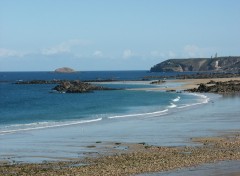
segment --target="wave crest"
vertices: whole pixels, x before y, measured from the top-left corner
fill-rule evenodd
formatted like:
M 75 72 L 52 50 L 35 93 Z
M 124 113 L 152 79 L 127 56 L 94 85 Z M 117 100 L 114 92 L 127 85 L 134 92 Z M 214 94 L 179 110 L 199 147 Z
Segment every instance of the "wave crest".
M 156 115 L 161 115 L 165 114 L 168 110 L 169 109 L 164 109 L 166 110 L 151 112 L 149 113 L 135 114 L 122 115 L 107 117 L 110 119 L 118 118 L 133 117 L 144 116 L 148 116 L 151 115 L 149 116 L 153 115 L 155 116 Z
M 24 124 L 20 124 L 12 125 L 4 128 L 21 127 L 23 127 L 22 128 L 5 130 L 0 131 L 0 135 L 10 134 L 12 133 L 28 131 L 35 130 L 50 128 L 61 127 L 74 125 L 88 123 L 100 121 L 103 119 L 101 118 L 96 118 L 98 119 L 83 120 L 79 121 L 63 122 L 42 122 L 36 123 Z

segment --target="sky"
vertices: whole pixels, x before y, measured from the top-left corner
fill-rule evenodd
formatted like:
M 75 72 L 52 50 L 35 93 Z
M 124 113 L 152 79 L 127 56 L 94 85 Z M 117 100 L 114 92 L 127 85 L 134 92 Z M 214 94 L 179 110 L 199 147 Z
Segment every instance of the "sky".
M 167 59 L 178 58 L 211 57 L 216 53 L 220 56 L 240 56 L 240 0 L 234 0 L 3 0 L 0 0 L 0 71 L 51 71 L 61 67 L 70 67 L 79 71 L 108 70 L 148 70 L 154 65 Z

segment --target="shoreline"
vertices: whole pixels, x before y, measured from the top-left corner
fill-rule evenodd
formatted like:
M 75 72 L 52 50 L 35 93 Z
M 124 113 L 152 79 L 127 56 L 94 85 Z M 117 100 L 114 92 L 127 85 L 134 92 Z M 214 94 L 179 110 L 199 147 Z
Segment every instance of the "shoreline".
M 113 146 L 128 146 L 128 150 L 113 151 L 112 154 L 108 154 L 96 157 L 88 157 L 81 160 L 71 161 L 63 162 L 65 161 L 55 162 L 47 162 L 40 164 L 22 164 L 6 165 L 2 164 L 0 168 L 0 174 L 3 175 L 56 175 L 82 175 L 86 176 L 99 175 L 128 175 L 160 172 L 198 166 L 209 163 L 217 163 L 221 161 L 240 160 L 240 135 L 239 131 L 234 133 L 229 133 L 223 136 L 217 137 L 204 137 L 192 138 L 191 141 L 200 145 L 194 146 L 187 146 L 169 147 L 153 146 L 142 143 L 135 144 L 123 143 L 109 143 L 110 149 Z
M 67 174 L 74 175 L 79 174 L 88 175 L 123 175 L 136 174 L 148 172 L 155 172 L 171 170 L 199 165 L 199 164 L 208 163 L 225 160 L 240 160 L 240 142 L 239 133 L 229 135 L 220 137 L 199 138 L 192 139 L 196 142 L 199 142 L 200 146 L 188 147 L 190 146 L 171 147 L 173 146 L 163 147 L 148 145 L 145 143 L 134 143 L 112 142 L 108 143 L 102 142 L 99 144 L 96 142 L 95 146 L 89 145 L 86 147 L 92 148 L 91 147 L 101 146 L 106 150 L 106 154 L 101 154 L 91 155 L 91 151 L 84 160 L 76 161 L 64 162 L 64 157 L 61 161 L 39 164 L 17 164 L 4 166 L 5 164 L 0 162 L 0 172 L 2 175 L 12 173 L 26 174 L 33 175 L 42 174 L 51 175 L 63 175 Z M 240 80 L 240 78 L 219 78 L 215 79 L 206 79 L 202 80 L 198 79 L 182 80 L 167 80 L 167 83 L 178 83 L 176 90 L 183 90 L 193 86 L 197 87 L 197 84 L 209 82 L 211 80 L 217 81 Z M 171 90 L 175 87 L 155 87 L 157 88 L 129 89 L 130 90 Z M 224 147 L 224 152 L 212 157 L 211 152 L 219 149 L 212 146 L 219 147 Z M 164 165 L 162 170 L 158 168 L 161 166 L 156 166 L 162 162 L 167 165 L 167 169 Z M 202 160 L 189 163 L 187 162 L 191 157 L 191 161 L 200 157 Z M 139 164 L 143 163 L 143 168 L 139 170 Z M 231 147 L 238 147 L 235 153 Z M 166 162 L 159 158 L 160 156 L 167 160 Z M 170 161 L 172 160 L 177 161 L 176 165 Z M 182 158 L 188 159 L 185 161 L 179 160 Z M 129 169 L 129 164 L 131 164 L 130 171 L 126 171 Z M 196 155 L 192 155 L 192 152 L 196 152 Z M 170 152 L 171 153 L 170 158 L 167 158 Z M 151 168 L 151 170 L 143 170 L 147 168 Z M 108 148 L 104 148 L 105 145 L 110 147 Z M 154 162 L 153 166 L 148 165 Z M 165 152 L 165 155 L 159 155 Z M 69 160 L 74 159 L 70 157 Z
M 197 79 L 177 79 L 171 80 L 167 79 L 165 83 L 160 84 L 158 85 L 163 87 L 146 88 L 139 88 L 127 89 L 130 90 L 153 90 L 170 91 L 172 90 L 181 91 L 189 89 L 197 88 L 199 84 L 203 83 L 204 84 L 205 84 L 211 81 L 211 80 L 217 82 L 223 82 L 233 80 L 240 80 L 240 77 L 235 77 L 231 78 L 215 78 Z M 170 84 L 168 83 L 173 84 L 178 84 L 177 86 L 169 87 L 163 86 L 166 84 Z

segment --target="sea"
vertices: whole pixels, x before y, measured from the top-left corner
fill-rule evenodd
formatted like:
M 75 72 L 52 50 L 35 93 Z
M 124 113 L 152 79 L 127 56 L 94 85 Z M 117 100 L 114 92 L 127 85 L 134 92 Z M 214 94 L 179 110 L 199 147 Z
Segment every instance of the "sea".
M 182 84 L 178 83 L 167 82 L 163 84 L 156 85 L 148 84 L 152 81 L 142 81 L 145 77 L 156 79 L 156 76 L 166 76 L 179 74 L 181 73 L 154 73 L 144 70 L 142 71 L 90 71 L 67 74 L 51 72 L 0 72 L 0 161 L 7 161 L 11 163 L 18 162 L 38 162 L 60 160 L 83 157 L 86 153 L 99 152 L 98 145 L 108 142 L 128 142 L 132 143 L 145 142 L 150 145 L 180 146 L 185 145 L 194 145 L 188 140 L 192 137 L 200 136 L 217 135 L 223 130 L 231 131 L 239 128 L 240 122 L 240 98 L 233 96 L 223 96 L 211 94 L 198 94 L 182 92 L 168 92 L 157 89 L 149 89 L 147 88 L 170 87 L 176 87 Z M 39 80 L 54 80 L 52 79 L 71 80 L 101 80 L 114 79 L 114 82 L 99 82 L 95 83 L 106 87 L 121 88 L 120 90 L 95 91 L 91 93 L 74 94 L 68 93 L 59 93 L 51 91 L 55 84 L 14 84 L 18 81 Z M 97 147 L 92 148 L 86 147 L 93 145 Z
M 152 73 L 145 71 L 101 71 L 96 72 L 81 72 L 69 74 L 49 72 L 4 72 L 0 73 L 0 123 L 0 135 L 4 135 L 10 133 L 15 133 L 23 131 L 57 127 L 93 122 L 117 118 L 136 118 L 158 116 L 169 113 L 175 110 L 208 102 L 208 98 L 203 95 L 180 93 L 169 93 L 161 91 L 153 91 L 143 90 L 145 91 L 134 90 L 137 88 L 166 87 L 168 84 L 160 85 L 150 85 L 149 82 L 140 82 L 145 77 L 169 75 L 173 75 L 174 73 L 167 74 L 165 73 Z M 41 80 L 64 80 L 100 80 L 113 79 L 118 81 L 106 83 L 102 86 L 122 89 L 124 90 L 106 91 L 95 91 L 94 93 L 76 94 L 65 94 L 53 92 L 51 89 L 57 85 L 51 84 L 35 84 L 37 85 L 28 84 L 24 85 L 14 84 L 18 81 Z M 127 82 L 129 81 L 136 81 L 134 82 Z

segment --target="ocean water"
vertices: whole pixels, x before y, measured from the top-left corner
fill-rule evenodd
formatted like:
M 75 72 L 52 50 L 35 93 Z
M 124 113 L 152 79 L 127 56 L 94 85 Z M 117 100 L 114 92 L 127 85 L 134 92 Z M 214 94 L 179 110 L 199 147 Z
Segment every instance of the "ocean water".
M 222 133 L 238 130 L 240 125 L 240 97 L 236 96 L 222 96 L 210 94 L 199 94 L 168 92 L 147 89 L 148 87 L 165 86 L 177 86 L 170 82 L 160 85 L 149 85 L 149 82 L 139 81 L 142 77 L 155 74 L 144 71 L 125 71 L 120 72 L 88 72 L 73 74 L 57 74 L 49 72 L 42 72 L 0 73 L 0 160 L 7 161 L 11 163 L 20 162 L 38 162 L 60 160 L 68 160 L 74 158 L 79 158 L 93 154 L 108 152 L 102 149 L 111 142 L 120 142 L 134 143 L 145 142 L 150 145 L 170 146 L 195 145 L 189 140 L 191 137 L 220 135 Z M 82 80 L 97 79 L 108 79 L 110 74 L 118 78 L 118 82 L 111 82 L 103 85 L 108 87 L 127 88 L 123 90 L 109 91 L 95 91 L 94 93 L 80 94 L 70 94 L 52 93 L 51 89 L 56 85 L 20 85 L 12 84 L 17 80 L 48 79 L 75 79 L 80 76 Z M 90 148 L 86 146 L 97 146 L 94 148 Z M 130 82 L 125 80 L 135 80 Z M 146 88 L 141 90 L 136 88 Z M 96 143 L 96 141 L 101 141 L 101 143 Z M 162 73 L 156 73 L 158 76 Z
M 120 72 L 87 72 L 71 74 L 59 74 L 48 72 L 2 72 L 0 75 L 1 80 L 0 87 L 0 135 L 6 135 L 10 133 L 19 133 L 19 132 L 66 126 L 103 121 L 105 122 L 110 119 L 137 118 L 144 118 L 164 115 L 170 113 L 176 112 L 182 109 L 202 104 L 208 102 L 209 98 L 203 95 L 180 93 L 171 93 L 159 91 L 135 90 L 133 88 L 139 88 L 156 87 L 156 85 L 151 85 L 144 82 L 140 82 L 135 84 L 126 82 L 125 80 L 140 80 L 145 76 L 153 75 L 153 73 L 149 73 L 145 71 L 125 71 Z M 57 79 L 79 79 L 83 80 L 100 79 L 107 79 L 109 78 L 116 78 L 120 81 L 116 83 L 108 83 L 103 86 L 118 88 L 125 88 L 124 90 L 106 91 L 95 91 L 94 93 L 78 94 L 68 94 L 52 93 L 51 90 L 55 85 L 51 84 L 43 85 L 25 85 L 13 84 L 17 80 L 25 80 L 42 79 L 46 80 Z M 163 84 L 158 86 L 168 86 Z M 162 73 L 155 73 L 159 75 Z

